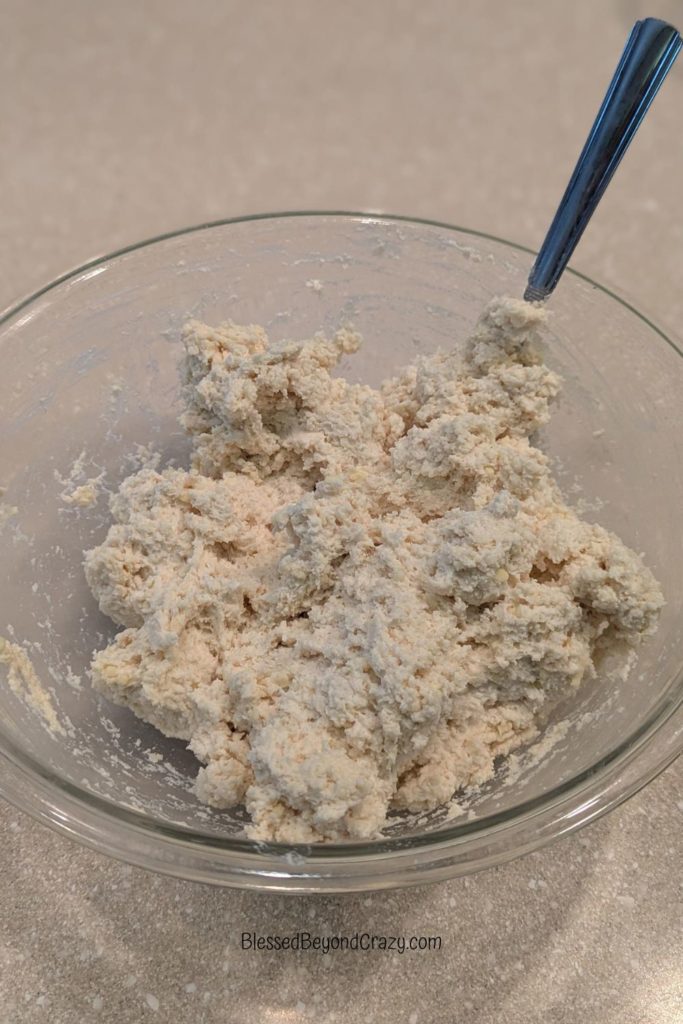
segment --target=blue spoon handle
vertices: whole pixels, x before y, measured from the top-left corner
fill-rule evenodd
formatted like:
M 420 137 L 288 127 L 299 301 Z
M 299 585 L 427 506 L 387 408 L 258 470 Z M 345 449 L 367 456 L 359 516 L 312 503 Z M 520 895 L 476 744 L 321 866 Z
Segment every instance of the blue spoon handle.
M 529 301 L 544 300 L 554 289 L 622 157 L 681 48 L 682 39 L 674 27 L 658 19 L 648 18 L 635 24 L 594 123 L 530 274 L 524 297 Z

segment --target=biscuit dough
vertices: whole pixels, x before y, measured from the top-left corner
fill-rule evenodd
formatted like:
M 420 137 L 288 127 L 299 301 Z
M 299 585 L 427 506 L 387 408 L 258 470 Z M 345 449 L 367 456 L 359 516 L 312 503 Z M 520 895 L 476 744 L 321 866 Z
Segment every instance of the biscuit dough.
M 538 339 L 547 313 L 537 305 L 500 297 L 487 307 L 464 351 L 424 356 L 377 390 L 330 375 L 342 355 L 357 350 L 361 339 L 347 328 L 330 339 L 270 343 L 261 327 L 186 325 L 182 368 L 183 424 L 194 440 L 190 470 L 145 468 L 126 479 L 110 503 L 114 520 L 105 542 L 86 554 L 86 576 L 103 612 L 125 628 L 92 662 L 92 679 L 98 690 L 171 736 L 186 740 L 203 766 L 195 782 L 199 799 L 218 808 L 245 803 L 254 839 L 307 842 L 378 836 L 390 807 L 421 811 L 447 802 L 458 788 L 481 783 L 493 775 L 493 761 L 537 735 L 539 711 L 592 676 L 603 653 L 637 643 L 653 631 L 663 599 L 658 584 L 638 556 L 606 529 L 583 521 L 568 507 L 551 475 L 549 460 L 528 438 L 546 421 L 561 382 L 543 361 Z

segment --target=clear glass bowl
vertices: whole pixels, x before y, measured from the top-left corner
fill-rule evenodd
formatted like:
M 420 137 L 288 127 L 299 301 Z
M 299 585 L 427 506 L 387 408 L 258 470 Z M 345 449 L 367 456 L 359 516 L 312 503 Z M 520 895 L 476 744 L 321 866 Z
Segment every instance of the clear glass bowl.
M 134 467 L 139 444 L 182 462 L 188 446 L 179 428 L 176 373 L 180 328 L 186 317 L 263 323 L 273 337 L 304 337 L 351 320 L 365 337 L 363 350 L 340 369 L 351 378 L 375 384 L 418 353 L 463 342 L 487 300 L 496 293 L 522 294 L 532 254 L 499 239 L 441 224 L 395 218 L 333 213 L 266 216 L 207 225 L 164 236 L 95 261 L 59 279 L 7 312 L 0 323 L 0 433 L 6 522 L 0 536 L 0 632 L 25 648 L 67 731 L 64 737 L 48 732 L 35 708 L 5 686 L 2 691 L 0 792 L 34 817 L 98 850 L 151 869 L 206 882 L 292 891 L 355 890 L 414 884 L 471 872 L 518 856 L 606 812 L 641 787 L 674 759 L 682 744 L 683 530 L 683 437 L 680 426 L 683 367 L 680 348 L 648 319 L 604 288 L 575 273 L 566 274 L 553 300 L 549 361 L 565 378 L 562 400 L 543 438 L 567 493 L 644 555 L 664 587 L 667 603 L 657 637 L 645 646 L 626 684 L 603 677 L 581 689 L 547 724 L 567 720 L 567 732 L 540 761 L 522 757 L 512 776 L 504 765 L 462 818 L 398 816 L 380 841 L 303 848 L 244 840 L 241 814 L 211 812 L 196 801 L 188 786 L 198 767 L 181 742 L 168 740 L 125 710 L 111 706 L 91 690 L 85 673 L 92 653 L 113 635 L 114 625 L 99 613 L 83 579 L 82 551 L 103 539 L 109 521 L 106 490 L 92 508 L 64 505 L 62 491 L 104 471 L 103 485 L 112 490 Z

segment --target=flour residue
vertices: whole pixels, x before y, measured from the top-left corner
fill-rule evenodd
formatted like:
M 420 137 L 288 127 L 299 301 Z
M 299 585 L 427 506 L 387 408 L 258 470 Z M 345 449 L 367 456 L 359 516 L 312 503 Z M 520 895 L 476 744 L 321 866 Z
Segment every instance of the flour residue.
M 39 713 L 51 732 L 65 736 L 65 730 L 58 718 L 50 696 L 40 681 L 27 653 L 18 645 L 0 636 L 0 664 L 6 665 L 8 669 L 7 681 L 13 692 Z

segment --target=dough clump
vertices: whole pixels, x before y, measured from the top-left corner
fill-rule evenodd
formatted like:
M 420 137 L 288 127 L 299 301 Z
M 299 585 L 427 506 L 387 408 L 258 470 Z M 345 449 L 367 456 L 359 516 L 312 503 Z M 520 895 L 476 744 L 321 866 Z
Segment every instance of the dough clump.
M 541 307 L 506 297 L 490 301 L 464 351 L 422 357 L 376 390 L 330 375 L 343 354 L 355 352 L 361 340 L 350 328 L 310 340 L 270 343 L 259 326 L 186 324 L 182 366 L 183 424 L 194 440 L 191 468 L 143 469 L 125 480 L 110 503 L 114 521 L 103 544 L 86 553 L 85 574 L 103 612 L 125 628 L 92 661 L 94 687 L 172 737 L 184 739 L 202 764 L 195 785 L 199 799 L 217 808 L 246 804 L 251 838 L 295 842 L 365 839 L 380 834 L 390 807 L 422 812 L 448 801 L 457 790 L 490 779 L 495 760 L 535 737 L 541 711 L 593 675 L 603 654 L 637 644 L 654 630 L 663 599 L 657 582 L 638 556 L 609 531 L 580 519 L 563 500 L 546 457 L 529 439 L 547 420 L 561 382 L 543 361 L 539 335 L 547 315 Z

